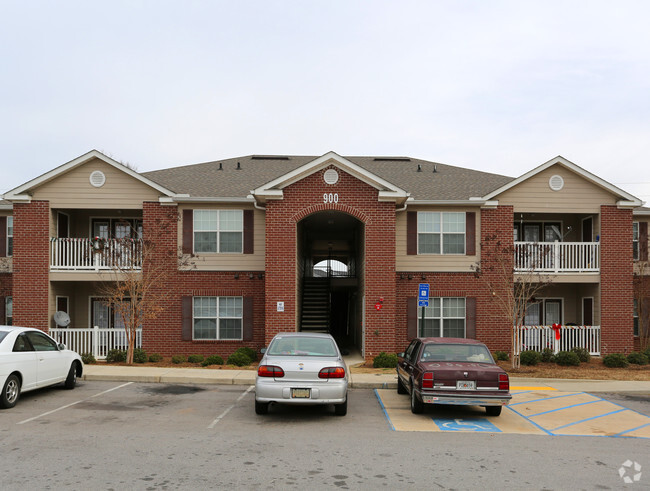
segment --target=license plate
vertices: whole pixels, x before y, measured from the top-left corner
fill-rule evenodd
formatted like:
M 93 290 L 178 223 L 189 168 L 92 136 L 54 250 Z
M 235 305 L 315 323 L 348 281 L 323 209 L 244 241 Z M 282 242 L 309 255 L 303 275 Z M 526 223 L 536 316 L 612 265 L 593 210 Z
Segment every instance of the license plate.
M 476 388 L 476 381 L 458 380 L 456 386 L 457 390 L 475 390 Z
M 291 391 L 291 397 L 294 398 L 310 398 L 310 389 L 308 388 L 292 388 Z

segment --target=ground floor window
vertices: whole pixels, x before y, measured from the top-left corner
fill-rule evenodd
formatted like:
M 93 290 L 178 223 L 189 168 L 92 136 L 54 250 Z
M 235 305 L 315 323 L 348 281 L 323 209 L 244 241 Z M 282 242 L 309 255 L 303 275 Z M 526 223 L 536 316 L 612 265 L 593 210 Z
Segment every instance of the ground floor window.
M 193 297 L 193 339 L 198 340 L 243 340 L 243 297 Z
M 91 321 L 93 327 L 119 329 L 125 329 L 124 319 L 120 310 L 111 306 L 105 299 L 99 298 L 91 298 Z M 128 313 L 130 302 L 128 298 L 124 300 L 124 311 Z
M 12 316 L 13 304 L 12 297 L 5 297 L 5 325 L 12 325 L 13 319 L 12 321 Z
M 466 335 L 466 298 L 444 297 L 435 297 L 429 299 L 429 306 L 424 308 L 424 316 L 423 320 L 420 311 L 419 326 L 419 337 L 455 337 L 464 338 Z
M 637 299 L 633 299 L 633 307 L 634 305 L 633 312 L 633 335 L 638 337 L 639 335 L 639 323 L 638 304 Z

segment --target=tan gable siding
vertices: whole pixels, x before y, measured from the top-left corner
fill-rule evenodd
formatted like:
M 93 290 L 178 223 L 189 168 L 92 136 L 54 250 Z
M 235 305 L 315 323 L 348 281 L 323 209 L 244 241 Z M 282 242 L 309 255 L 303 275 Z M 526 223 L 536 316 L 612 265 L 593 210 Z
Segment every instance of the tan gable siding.
M 409 206 L 407 210 L 415 212 L 419 211 L 452 212 L 476 212 L 476 249 L 477 255 L 470 256 L 466 255 L 407 255 L 407 211 L 396 213 L 396 272 L 407 272 L 411 271 L 426 272 L 466 272 L 471 271 L 471 266 L 477 262 L 480 251 L 480 209 L 469 207 L 439 207 Z
M 512 188 L 495 197 L 501 205 L 513 205 L 515 212 L 533 212 L 545 211 L 579 213 L 600 213 L 600 205 L 615 205 L 617 200 L 615 196 L 564 167 L 556 164 Z M 554 175 L 560 175 L 564 180 L 564 187 L 559 191 L 552 191 L 549 186 L 549 179 Z
M 127 174 L 100 160 L 96 159 L 72 170 L 36 188 L 33 195 L 33 200 L 49 200 L 51 208 L 62 208 L 77 209 L 81 208 L 122 209 L 142 209 L 142 201 L 158 201 L 159 193 L 155 190 Z M 97 170 L 103 172 L 106 177 L 106 183 L 101 187 L 97 188 L 92 186 L 89 181 L 90 174 Z

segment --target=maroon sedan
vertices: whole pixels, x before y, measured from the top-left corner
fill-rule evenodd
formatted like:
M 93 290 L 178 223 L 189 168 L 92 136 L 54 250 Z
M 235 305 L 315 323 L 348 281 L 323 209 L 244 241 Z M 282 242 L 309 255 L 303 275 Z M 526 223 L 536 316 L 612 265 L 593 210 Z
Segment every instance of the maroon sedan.
M 397 391 L 401 394 L 411 394 L 411 412 L 422 413 L 425 404 L 471 405 L 484 406 L 488 415 L 499 416 L 503 406 L 507 405 L 511 399 L 508 374 L 494 362 L 490 352 L 484 344 L 472 339 L 456 338 L 418 338 L 413 340 L 405 352 L 400 354 L 397 369 L 398 380 Z

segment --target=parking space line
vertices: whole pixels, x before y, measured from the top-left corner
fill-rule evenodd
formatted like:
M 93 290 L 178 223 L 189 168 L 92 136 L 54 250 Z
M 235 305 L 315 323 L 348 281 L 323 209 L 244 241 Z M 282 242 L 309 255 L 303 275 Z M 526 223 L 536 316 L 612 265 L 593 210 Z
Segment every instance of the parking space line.
M 646 423 L 648 424 L 645 424 L 626 430 L 615 435 L 613 436 L 622 436 L 628 433 L 630 433 L 646 427 L 650 427 L 650 423 Z
M 113 391 L 118 389 L 129 385 L 134 382 L 128 382 L 121 385 L 104 391 L 87 398 L 66 405 L 53 410 L 49 411 L 28 419 L 15 423 L 19 425 L 33 421 L 37 419 L 54 413 L 59 411 L 70 407 L 80 403 L 85 402 L 93 398 Z
M 602 402 L 602 399 L 596 399 L 594 400 L 570 405 L 557 408 L 550 410 L 544 411 L 539 413 L 527 415 L 530 418 L 542 415 L 559 411 L 575 407 L 592 404 L 595 403 Z
M 568 397 L 580 394 L 584 394 L 582 393 L 577 392 L 575 393 L 569 393 L 557 396 L 548 397 L 537 399 L 527 400 L 519 402 L 509 404 L 509 406 L 511 406 L 523 404 L 527 404 L 535 402 L 545 401 L 559 398 Z
M 625 408 L 617 410 L 587 418 L 577 421 L 572 422 L 552 429 L 551 431 L 556 431 L 560 429 L 579 424 L 585 422 L 615 414 L 625 411 L 629 410 Z M 600 402 L 599 400 L 594 402 Z
M 526 416 L 510 406 L 514 405 L 512 404 L 509 405 L 504 407 L 507 409 L 513 412 L 526 420 L 526 421 L 545 433 L 552 436 L 554 434 L 542 426 L 533 421 Z
M 396 431 L 394 426 L 383 403 L 382 399 L 379 394 L 377 390 L 378 389 L 374 389 L 374 392 L 376 396 L 381 407 L 385 417 L 389 425 L 389 427 L 392 431 Z
M 254 386 L 252 385 L 236 399 L 235 403 L 230 406 L 213 421 L 208 427 L 208 429 L 211 429 L 223 419 L 236 405 L 239 402 L 249 393 L 254 389 Z

